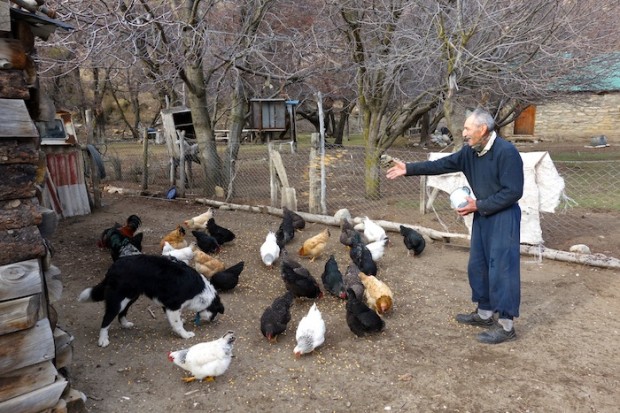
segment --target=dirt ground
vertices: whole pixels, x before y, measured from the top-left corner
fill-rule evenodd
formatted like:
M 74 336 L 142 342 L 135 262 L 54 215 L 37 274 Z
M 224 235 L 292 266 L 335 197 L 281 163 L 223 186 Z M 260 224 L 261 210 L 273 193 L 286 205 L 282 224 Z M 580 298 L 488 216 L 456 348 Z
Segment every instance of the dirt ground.
M 620 343 L 620 277 L 615 271 L 545 260 L 539 263 L 532 257 L 522 257 L 522 296 L 521 317 L 515 322 L 518 340 L 494 346 L 479 344 L 475 339 L 478 328 L 458 325 L 453 315 L 473 309 L 466 275 L 467 249 L 440 243 L 430 243 L 419 258 L 408 257 L 400 235 L 391 232 L 392 245 L 379 263 L 379 277 L 395 291 L 394 311 L 385 317 L 386 329 L 380 335 L 358 339 L 346 326 L 344 301 L 327 295 L 317 303 L 327 324 L 326 343 L 312 354 L 296 359 L 293 354 L 296 326 L 314 301 L 297 299 L 287 331 L 273 346 L 260 334 L 259 319 L 265 307 L 285 290 L 277 269 L 264 268 L 258 251 L 268 230 L 277 228 L 280 217 L 235 211 L 216 210 L 216 222 L 235 231 L 238 238 L 219 255 L 228 266 L 244 260 L 246 265 L 237 289 L 221 295 L 226 311 L 214 322 L 195 327 L 192 314 L 186 314 L 186 328 L 198 334 L 187 341 L 173 334 L 159 306 L 142 297 L 130 310 L 128 318 L 135 323 L 134 329 L 122 329 L 115 320 L 110 329 L 110 345 L 106 349 L 96 346 L 103 310 L 103 303 L 77 303 L 77 297 L 82 290 L 99 282 L 112 260 L 108 252 L 99 250 L 94 243 L 103 229 L 136 213 L 143 219 L 144 252 L 157 254 L 159 239 L 183 220 L 205 211 L 207 207 L 192 203 L 104 195 L 104 208 L 90 215 L 62 220 L 52 242 L 56 250 L 53 262 L 62 272 L 64 287 L 62 300 L 56 304 L 60 325 L 74 336 L 74 359 L 68 373 L 73 387 L 85 393 L 89 412 L 177 412 L 181 411 L 226 412 L 280 411 L 289 412 L 416 412 L 421 411 L 479 412 L 613 412 L 620 406 L 620 367 L 617 354 Z M 237 335 L 231 367 L 214 382 L 185 384 L 181 379 L 185 372 L 167 360 L 167 352 L 221 337 L 229 329 Z M 338 240 L 339 229 L 334 227 L 325 255 L 314 262 L 299 259 L 318 280 L 328 255 L 333 252 L 342 271 L 346 268 L 350 258 Z M 296 235 L 289 250 L 296 251 L 303 240 L 325 228 L 320 224 L 308 224 L 305 231 Z

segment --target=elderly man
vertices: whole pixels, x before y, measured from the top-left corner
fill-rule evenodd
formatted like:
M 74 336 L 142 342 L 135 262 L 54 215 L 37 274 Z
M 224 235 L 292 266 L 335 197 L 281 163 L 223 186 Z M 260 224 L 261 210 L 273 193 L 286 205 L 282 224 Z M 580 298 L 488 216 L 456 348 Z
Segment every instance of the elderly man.
M 475 199 L 467 197 L 467 204 L 455 210 L 460 216 L 474 213 L 468 268 L 469 283 L 472 291 L 472 301 L 478 304 L 476 310 L 468 314 L 457 314 L 456 322 L 489 329 L 477 335 L 478 342 L 494 344 L 517 338 L 512 320 L 519 316 L 520 294 L 520 229 L 521 211 L 518 202 L 523 193 L 524 180 L 522 159 L 517 149 L 509 142 L 498 136 L 494 130 L 495 124 L 493 117 L 484 109 L 476 109 L 467 118 L 464 125 L 463 135 L 466 145 L 459 151 L 434 161 L 406 163 L 398 162 L 387 171 L 387 178 L 392 179 L 402 176 L 425 175 L 436 175 L 454 172 L 463 172 L 471 186 Z M 499 317 L 495 323 L 495 313 Z

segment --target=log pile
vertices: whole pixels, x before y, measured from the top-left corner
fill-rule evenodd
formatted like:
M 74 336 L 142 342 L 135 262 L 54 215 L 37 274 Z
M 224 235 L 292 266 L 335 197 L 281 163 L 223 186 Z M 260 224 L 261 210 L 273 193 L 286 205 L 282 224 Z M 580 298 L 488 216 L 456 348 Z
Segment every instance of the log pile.
M 54 230 L 58 219 L 55 213 L 41 207 L 38 188 L 43 184 L 45 166 L 44 155 L 40 154 L 40 138 L 34 122 L 37 118 L 40 92 L 35 87 L 36 72 L 30 54 L 33 50 L 34 38 L 25 22 L 9 18 L 9 5 L 5 2 L 0 4 L 0 22 L 10 22 L 17 27 L 0 27 L 0 177 L 0 289 L 0 412 L 14 412 L 27 413 L 50 412 L 58 413 L 84 411 L 84 395 L 70 387 L 67 376 L 68 368 L 71 363 L 73 348 L 71 335 L 57 326 L 57 314 L 53 306 L 63 292 L 59 269 L 52 265 L 47 239 Z M 22 33 L 19 39 L 8 38 L 15 33 Z

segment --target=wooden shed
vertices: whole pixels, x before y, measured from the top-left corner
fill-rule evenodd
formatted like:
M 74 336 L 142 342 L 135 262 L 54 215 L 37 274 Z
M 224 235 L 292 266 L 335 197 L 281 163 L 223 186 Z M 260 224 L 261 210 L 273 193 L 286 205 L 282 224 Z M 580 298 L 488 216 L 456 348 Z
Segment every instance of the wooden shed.
M 84 411 L 84 395 L 70 387 L 66 374 L 72 358 L 72 335 L 58 327 L 54 302 L 60 298 L 62 287 L 59 269 L 52 264 L 48 239 L 57 226 L 58 218 L 55 212 L 42 207 L 40 197 L 46 169 L 46 158 L 41 151 L 39 132 L 34 124 L 38 111 L 37 72 L 30 54 L 34 52 L 34 36 L 48 36 L 56 27 L 49 17 L 38 18 L 37 7 L 44 7 L 40 1 L 33 12 L 11 7 L 4 1 L 0 5 L 0 61 L 5 60 L 0 66 L 0 184 L 0 412 L 18 412 L 23 413 Z

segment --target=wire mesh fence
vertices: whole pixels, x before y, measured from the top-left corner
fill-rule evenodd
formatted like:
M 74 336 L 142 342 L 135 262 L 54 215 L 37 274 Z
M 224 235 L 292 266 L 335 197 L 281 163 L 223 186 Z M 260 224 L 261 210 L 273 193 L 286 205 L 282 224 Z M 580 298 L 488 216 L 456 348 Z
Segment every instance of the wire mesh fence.
M 427 227 L 438 231 L 462 234 L 468 233 L 465 223 L 450 206 L 448 193 L 425 186 L 422 177 L 411 177 L 388 181 L 383 170 L 379 172 L 379 197 L 371 199 L 366 196 L 364 147 L 328 145 L 322 158 L 324 174 L 326 215 L 332 215 L 340 209 L 347 208 L 353 216 L 367 216 L 371 218 Z M 620 258 L 617 224 L 620 213 L 620 191 L 617 186 L 620 175 L 620 161 L 599 161 L 557 162 L 553 164 L 565 183 L 564 195 L 553 213 L 540 212 L 540 220 L 544 245 L 549 248 L 568 250 L 571 245 L 583 243 L 596 238 L 597 244 L 593 251 Z M 229 201 L 236 204 L 253 205 L 271 205 L 269 153 L 267 145 L 246 144 L 240 146 L 234 174 L 234 194 Z M 274 145 L 280 154 L 290 187 L 295 188 L 298 210 L 308 212 L 310 201 L 310 146 L 299 145 L 294 152 L 290 145 Z M 104 155 L 107 174 L 104 184 L 140 190 L 142 184 L 143 157 L 141 151 L 121 154 L 109 149 Z M 170 159 L 165 147 L 150 145 L 148 152 L 148 193 L 164 196 L 172 185 Z M 185 198 L 204 197 L 205 176 L 201 165 L 190 161 Z M 428 153 L 409 149 L 390 149 L 391 156 L 407 161 L 421 161 L 428 159 Z M 222 155 L 228 145 L 217 145 Z

